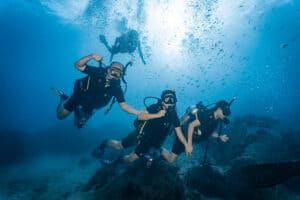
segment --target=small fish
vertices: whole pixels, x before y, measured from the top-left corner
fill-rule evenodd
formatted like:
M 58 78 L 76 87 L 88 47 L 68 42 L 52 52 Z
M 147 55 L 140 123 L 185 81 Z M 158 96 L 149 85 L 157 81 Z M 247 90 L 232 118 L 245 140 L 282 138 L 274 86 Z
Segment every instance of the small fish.
M 289 46 L 288 45 L 287 43 L 283 43 L 282 45 L 281 43 L 281 48 L 285 48 Z

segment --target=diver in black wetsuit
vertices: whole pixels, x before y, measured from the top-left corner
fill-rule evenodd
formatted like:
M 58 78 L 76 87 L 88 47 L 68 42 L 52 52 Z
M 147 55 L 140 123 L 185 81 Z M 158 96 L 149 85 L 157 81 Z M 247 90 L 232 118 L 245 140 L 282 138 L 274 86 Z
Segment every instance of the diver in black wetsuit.
M 188 143 L 188 148 L 193 150 L 192 143 L 199 143 L 205 141 L 209 139 L 209 137 L 213 137 L 219 139 L 224 142 L 227 142 L 229 138 L 227 135 L 219 135 L 218 130 L 219 127 L 222 126 L 222 123 L 229 123 L 229 120 L 227 118 L 231 113 L 230 106 L 234 99 L 229 103 L 223 100 L 219 101 L 215 105 L 212 109 L 208 109 L 201 103 L 192 109 L 188 111 L 181 121 L 181 126 L 185 137 Z M 184 147 L 178 140 L 176 137 L 172 148 L 172 152 L 170 152 L 165 149 L 162 150 L 162 156 L 170 163 L 175 162 L 179 154 L 180 154 L 184 151 Z
M 91 116 L 93 113 L 94 109 L 102 108 L 108 104 L 114 96 L 122 109 L 127 112 L 131 114 L 137 115 L 140 113 L 138 111 L 128 105 L 125 101 L 124 94 L 121 87 L 120 82 L 124 75 L 124 67 L 121 63 L 117 62 L 112 62 L 108 68 L 98 67 L 94 67 L 86 64 L 93 59 L 101 63 L 102 57 L 96 54 L 92 54 L 84 57 L 75 63 L 75 67 L 80 71 L 88 75 L 84 78 L 76 80 L 74 87 L 74 92 L 69 99 L 63 92 L 53 88 L 52 89 L 60 98 L 60 102 L 57 108 L 57 115 L 58 119 L 65 119 L 71 112 L 75 111 L 75 116 L 74 120 L 75 124 L 78 128 L 81 128 Z
M 115 39 L 114 45 L 110 46 L 107 41 L 105 36 L 101 34 L 99 35 L 99 39 L 101 43 L 103 43 L 108 50 L 111 54 L 110 61 L 112 60 L 114 55 L 120 53 L 127 53 L 132 54 L 137 48 L 139 56 L 144 64 L 146 64 L 145 60 L 144 59 L 141 47 L 140 39 L 139 38 L 139 34 L 136 30 L 127 28 L 127 19 L 123 18 L 120 23 L 121 28 L 119 28 L 121 33 L 121 35 Z
M 93 156 L 99 158 L 103 155 L 104 149 L 107 147 L 111 147 L 115 149 L 120 150 L 136 145 L 135 151 L 131 153 L 122 159 L 127 162 L 132 162 L 148 153 L 152 148 L 159 150 L 161 146 L 165 140 L 167 135 L 173 126 L 179 140 L 183 145 L 183 147 L 187 147 L 187 143 L 182 133 L 180 126 L 179 120 L 175 109 L 176 103 L 176 96 L 174 91 L 170 90 L 164 90 L 161 96 L 161 100 L 157 103 L 150 106 L 139 114 L 137 123 L 136 124 L 136 129 L 121 141 L 109 140 L 104 140 L 98 148 L 93 151 Z M 190 153 L 190 149 L 186 148 L 185 150 L 188 155 Z

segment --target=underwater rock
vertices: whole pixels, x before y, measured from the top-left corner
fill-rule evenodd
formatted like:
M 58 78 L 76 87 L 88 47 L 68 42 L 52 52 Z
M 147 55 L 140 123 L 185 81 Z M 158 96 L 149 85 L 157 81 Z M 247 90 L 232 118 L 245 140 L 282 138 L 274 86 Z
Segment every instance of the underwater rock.
M 289 131 L 283 133 L 280 142 L 280 144 L 284 144 L 285 145 L 281 145 L 283 149 L 281 152 L 283 158 L 291 160 L 295 160 L 299 159 L 300 151 L 300 131 L 291 130 L 287 130 Z
M 251 145 L 255 143 L 260 139 L 259 135 L 250 131 L 248 126 L 243 123 L 242 122 L 241 124 L 239 120 L 235 120 L 225 129 L 223 134 L 227 134 L 230 138 L 228 142 L 224 143 L 219 141 L 214 141 L 210 146 L 210 151 L 212 151 L 213 155 L 212 155 L 217 164 L 220 165 L 229 164 L 227 163 L 231 161 L 244 156 L 246 151 Z M 215 139 L 210 139 L 213 140 Z
M 263 192 L 257 189 L 259 189 L 270 187 L 281 183 L 292 177 L 300 176 L 300 161 L 298 162 L 267 163 L 263 164 L 247 164 L 245 165 L 241 162 L 239 162 L 228 170 L 224 172 L 217 168 L 210 165 L 204 165 L 191 168 L 188 172 L 185 178 L 188 187 L 198 191 L 204 195 L 208 197 L 228 198 L 230 197 L 248 199 L 255 199 L 256 193 L 257 190 Z M 264 195 L 268 196 L 267 194 Z
M 270 136 L 270 132 L 264 129 L 258 129 L 257 131 L 256 129 L 256 134 L 261 137 L 265 137 L 263 136 L 267 137 Z
M 131 165 L 123 167 L 117 166 L 108 166 L 99 170 L 86 186 L 85 191 L 88 191 L 94 189 L 94 199 L 133 200 L 166 200 L 164 199 L 173 200 L 184 200 L 184 187 L 182 181 L 177 174 L 178 168 L 164 163 L 157 163 L 148 169 L 143 162 L 137 161 Z
M 279 123 L 279 121 L 273 118 L 265 116 L 257 116 L 250 114 L 242 117 L 238 117 L 237 116 L 236 121 L 240 123 L 244 123 L 249 127 L 267 128 L 269 129 L 273 127 Z
M 300 194 L 300 176 L 296 177 L 294 177 L 285 182 L 284 185 L 286 187 L 290 190 L 298 194 Z

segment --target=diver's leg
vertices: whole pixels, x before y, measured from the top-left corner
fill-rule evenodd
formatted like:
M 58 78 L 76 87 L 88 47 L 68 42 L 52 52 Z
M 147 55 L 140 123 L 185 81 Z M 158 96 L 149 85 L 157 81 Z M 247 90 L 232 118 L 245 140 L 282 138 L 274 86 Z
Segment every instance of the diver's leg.
M 128 163 L 129 163 L 133 162 L 139 158 L 139 156 L 134 152 L 131 153 L 123 157 L 123 160 Z
M 120 141 L 114 140 L 108 140 L 106 139 L 101 142 L 101 143 L 97 148 L 92 151 L 91 155 L 96 158 L 100 158 L 102 157 L 104 153 L 106 148 L 109 147 L 110 147 L 116 150 L 122 150 L 123 148 L 123 147 Z
M 121 53 L 120 52 L 120 40 L 118 37 L 115 41 L 114 45 L 112 46 L 110 52 L 111 52 L 110 61 L 111 62 L 115 54 Z
M 60 100 L 60 101 L 57 107 L 57 118 L 61 120 L 65 119 L 71 112 L 68 110 L 64 108 L 64 104 L 65 100 Z
M 133 152 L 128 155 L 124 156 L 123 160 L 126 162 L 132 162 L 136 160 L 140 157 L 148 153 L 151 147 L 151 143 L 150 141 L 145 139 L 141 139 L 138 144 L 134 150 L 134 152 Z
M 104 146 L 109 147 L 110 147 L 116 150 L 123 150 L 124 148 L 128 148 L 136 144 L 137 139 L 137 135 L 138 136 L 136 131 L 133 131 L 120 141 L 114 140 L 107 140 L 106 145 Z
M 106 144 L 106 146 L 112 148 L 116 150 L 123 150 L 124 148 L 121 141 L 113 140 L 108 140 Z
M 57 118 L 61 120 L 67 117 L 71 112 L 64 107 L 64 104 L 65 102 L 68 98 L 68 96 L 64 94 L 64 92 L 55 88 L 50 88 L 56 95 L 60 97 L 60 100 L 56 110 Z
M 161 153 L 162 157 L 169 163 L 174 163 L 177 159 L 177 154 L 176 154 L 172 152 L 170 152 L 164 148 L 162 148 Z
M 122 150 L 125 148 L 131 147 L 132 146 L 136 144 L 137 136 L 137 132 L 135 131 L 133 131 L 120 141 L 114 140 L 108 140 L 106 139 L 101 142 L 100 146 L 95 149 L 92 153 L 92 156 L 98 158 L 99 158 L 103 155 L 106 148 L 107 147 L 114 148 L 112 149 L 118 150 Z
M 168 162 L 170 163 L 174 163 L 177 159 L 178 155 L 182 153 L 185 149 L 184 145 L 180 142 L 178 138 L 176 138 L 173 144 L 171 152 L 163 148 L 160 149 L 162 149 L 161 152 L 162 157 Z
M 105 36 L 101 34 L 100 33 L 99 38 L 100 42 L 104 44 L 104 46 L 109 50 L 107 51 L 112 52 L 112 48 L 109 46 Z
M 110 63 L 111 62 L 114 56 L 114 53 L 111 53 L 110 59 Z
M 86 123 L 92 115 L 93 111 L 94 110 L 86 109 L 85 109 L 81 107 L 77 106 L 74 112 L 74 122 L 75 126 L 79 127 L 77 128 L 82 128 Z

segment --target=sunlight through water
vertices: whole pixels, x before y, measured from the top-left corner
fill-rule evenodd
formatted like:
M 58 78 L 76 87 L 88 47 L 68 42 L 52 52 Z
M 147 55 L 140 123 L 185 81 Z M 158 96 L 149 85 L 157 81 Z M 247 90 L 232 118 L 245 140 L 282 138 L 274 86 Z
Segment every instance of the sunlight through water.
M 159 45 L 159 48 L 157 48 L 155 53 L 161 56 L 166 57 L 175 56 L 179 56 L 183 49 L 182 45 L 182 41 L 186 36 L 189 30 L 187 24 L 192 22 L 187 22 L 189 12 L 186 1 L 177 0 L 175 1 L 159 1 L 159 3 L 152 1 L 147 1 L 146 5 L 147 11 L 147 20 L 145 23 L 146 30 L 148 31 L 149 42 L 156 46 Z

